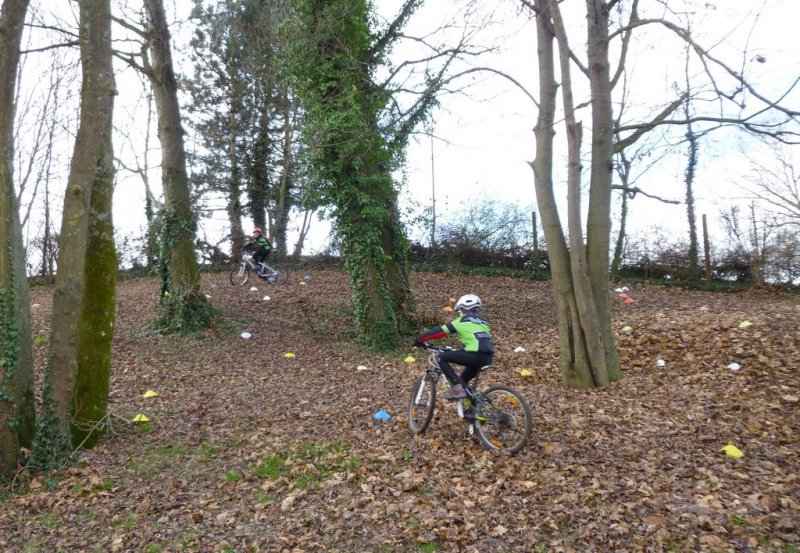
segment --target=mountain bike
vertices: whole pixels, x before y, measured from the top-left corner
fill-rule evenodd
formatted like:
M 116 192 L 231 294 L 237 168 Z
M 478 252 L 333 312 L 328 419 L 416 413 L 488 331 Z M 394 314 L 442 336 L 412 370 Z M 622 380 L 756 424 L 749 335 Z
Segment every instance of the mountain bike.
M 230 282 L 234 285 L 242 286 L 249 281 L 251 271 L 255 272 L 260 278 L 270 284 L 283 284 L 287 282 L 289 275 L 287 270 L 282 267 L 279 263 L 256 262 L 250 253 L 243 251 L 242 262 L 234 266 L 230 274 Z
M 493 365 L 488 365 L 481 368 L 476 376 L 465 388 L 468 397 L 455 402 L 458 417 L 469 423 L 470 435 L 475 433 L 487 449 L 512 454 L 517 453 L 526 443 L 532 430 L 532 412 L 525 398 L 513 388 L 501 385 L 491 387 L 484 391 L 478 391 L 479 380 L 482 373 L 491 369 Z M 435 406 L 437 384 L 444 373 L 438 363 L 437 353 L 453 348 L 424 344 L 423 349 L 431 350 L 426 371 L 416 382 L 410 400 L 408 412 L 408 427 L 413 434 L 421 434 L 426 431 L 432 419 Z M 444 377 L 448 387 L 453 385 Z

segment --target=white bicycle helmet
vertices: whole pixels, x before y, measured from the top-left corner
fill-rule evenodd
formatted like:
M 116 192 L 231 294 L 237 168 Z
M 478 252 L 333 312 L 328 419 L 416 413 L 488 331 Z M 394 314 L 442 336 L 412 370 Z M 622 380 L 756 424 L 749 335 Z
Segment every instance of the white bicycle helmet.
M 453 308 L 457 311 L 463 312 L 468 311 L 474 308 L 479 308 L 482 304 L 480 299 L 477 295 L 471 294 L 467 294 L 460 297 Z

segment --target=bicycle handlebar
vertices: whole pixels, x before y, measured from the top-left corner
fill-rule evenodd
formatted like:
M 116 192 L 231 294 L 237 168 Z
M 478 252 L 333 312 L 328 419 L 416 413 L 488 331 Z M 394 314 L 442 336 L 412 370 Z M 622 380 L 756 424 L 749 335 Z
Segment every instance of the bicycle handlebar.
M 452 350 L 454 348 L 447 346 L 441 346 L 425 342 L 420 344 L 415 345 L 415 347 L 421 349 L 439 351 L 439 352 L 444 351 Z

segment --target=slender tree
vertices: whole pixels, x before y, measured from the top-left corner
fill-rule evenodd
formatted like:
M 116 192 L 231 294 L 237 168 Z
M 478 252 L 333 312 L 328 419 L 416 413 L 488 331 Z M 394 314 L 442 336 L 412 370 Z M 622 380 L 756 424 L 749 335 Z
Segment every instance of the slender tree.
M 199 267 L 194 247 L 196 231 L 196 218 L 192 209 L 183 136 L 183 129 L 178 98 L 178 86 L 173 67 L 169 33 L 162 0 L 145 0 L 145 9 L 148 27 L 149 49 L 153 64 L 148 64 L 146 73 L 152 84 L 158 117 L 158 134 L 161 144 L 161 166 L 165 203 L 162 214 L 161 262 L 163 267 L 162 300 L 162 322 L 164 327 L 178 332 L 193 332 L 209 325 L 212 311 L 209 302 L 201 292 Z
M 70 430 L 75 403 L 74 388 L 78 366 L 79 348 L 88 344 L 81 341 L 79 330 L 83 324 L 83 332 L 92 326 L 93 309 L 83 310 L 86 287 L 86 254 L 90 236 L 99 237 L 94 229 L 90 231 L 90 221 L 110 217 L 110 203 L 104 204 L 95 193 L 95 185 L 107 195 L 113 173 L 111 143 L 113 100 L 115 92 L 112 62 L 109 0 L 80 0 L 80 41 L 82 74 L 80 123 L 76 140 L 65 197 L 62 224 L 59 240 L 58 269 L 53 301 L 53 317 L 42 401 L 42 413 L 38 419 L 31 464 L 43 470 L 61 467 L 66 463 L 72 450 Z M 109 298 L 103 290 L 91 290 L 91 294 L 103 296 L 95 305 L 106 312 L 97 320 L 107 321 L 108 306 L 113 303 L 113 286 Z M 96 351 L 82 350 L 87 363 L 109 354 L 98 343 Z M 111 325 L 101 322 L 97 330 L 111 332 Z
M 13 181 L 14 174 L 13 167 L 14 151 L 13 128 L 15 110 L 14 93 L 16 85 L 23 25 L 29 4 L 28 0 L 4 0 L 0 17 L 0 479 L 12 476 L 19 462 L 20 447 L 30 447 L 34 435 L 35 413 L 31 336 L 31 322 L 30 303 L 25 270 L 24 254 L 17 199 Z

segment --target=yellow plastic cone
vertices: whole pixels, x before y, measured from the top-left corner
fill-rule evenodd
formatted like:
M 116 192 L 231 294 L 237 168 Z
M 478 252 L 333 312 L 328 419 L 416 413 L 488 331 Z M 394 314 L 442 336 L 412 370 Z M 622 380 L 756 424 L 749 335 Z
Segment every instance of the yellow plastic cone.
M 630 326 L 625 325 L 622 329 L 623 332 L 629 332 L 633 330 L 634 329 Z
M 296 356 L 294 353 L 288 352 L 284 354 L 284 357 L 288 359 L 295 358 Z
M 403 360 L 407 363 L 413 363 L 415 362 L 415 358 L 409 355 Z
M 369 368 L 363 365 L 360 365 L 356 367 L 356 370 L 360 372 L 367 371 L 369 370 Z
M 152 390 L 147 390 L 143 395 L 144 398 L 149 398 L 158 397 L 159 394 L 156 392 Z
M 142 423 L 147 422 L 149 422 L 149 418 L 143 414 L 137 414 L 134 418 L 133 416 L 132 422 Z
M 731 457 L 740 458 L 744 456 L 744 453 L 735 446 L 731 444 L 727 444 L 729 445 L 724 446 L 720 451 Z
M 752 324 L 752 323 L 746 320 L 740 323 L 739 326 L 740 329 L 745 329 L 753 325 Z
M 526 369 L 522 369 L 519 374 L 524 377 L 528 377 L 532 376 L 532 372 L 530 370 Z
M 305 286 L 308 284 L 304 281 L 299 281 L 299 285 L 301 286 Z

